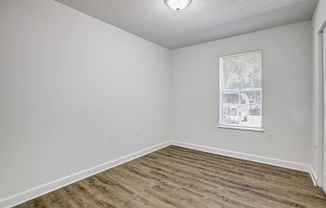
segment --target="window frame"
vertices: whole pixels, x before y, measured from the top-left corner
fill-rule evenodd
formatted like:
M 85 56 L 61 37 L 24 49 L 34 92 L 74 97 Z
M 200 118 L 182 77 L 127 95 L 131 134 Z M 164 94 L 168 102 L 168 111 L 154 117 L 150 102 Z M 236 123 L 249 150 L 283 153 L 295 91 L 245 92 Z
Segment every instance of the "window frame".
M 219 65 L 219 75 L 218 94 L 219 94 L 218 99 L 218 105 L 219 103 L 218 112 L 218 128 L 225 129 L 242 130 L 249 131 L 264 132 L 263 126 L 263 108 L 263 93 L 263 67 L 263 50 L 259 49 L 251 51 L 236 53 L 227 55 L 219 56 L 218 63 L 219 61 L 218 67 Z M 261 55 L 261 125 L 260 127 L 244 126 L 238 125 L 240 126 L 233 125 L 223 124 L 222 119 L 223 119 L 222 110 L 223 112 L 222 105 L 222 99 L 223 101 L 222 94 L 222 75 L 221 77 L 222 71 L 222 65 L 223 61 L 222 60 L 223 58 L 239 56 L 244 55 L 254 54 L 256 53 L 260 53 Z

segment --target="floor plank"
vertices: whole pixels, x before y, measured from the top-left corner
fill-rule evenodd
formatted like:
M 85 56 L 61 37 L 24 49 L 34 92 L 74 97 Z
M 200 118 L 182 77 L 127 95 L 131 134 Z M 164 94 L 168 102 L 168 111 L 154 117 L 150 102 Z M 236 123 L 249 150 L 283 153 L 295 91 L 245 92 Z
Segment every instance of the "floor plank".
M 321 189 L 314 187 L 308 173 L 249 161 L 222 156 L 174 146 L 170 146 L 124 164 L 75 183 L 17 206 L 18 208 L 35 207 L 73 207 L 106 207 L 111 208 L 115 207 L 150 208 L 155 207 L 168 208 L 172 207 L 201 208 L 215 207 L 226 208 L 283 208 L 294 207 L 317 208 L 326 208 L 326 197 Z

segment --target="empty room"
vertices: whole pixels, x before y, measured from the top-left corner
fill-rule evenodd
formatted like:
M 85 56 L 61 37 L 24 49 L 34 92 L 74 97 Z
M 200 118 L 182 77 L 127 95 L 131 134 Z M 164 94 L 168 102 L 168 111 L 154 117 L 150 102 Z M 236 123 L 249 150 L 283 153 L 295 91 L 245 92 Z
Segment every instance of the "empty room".
M 326 32 L 326 0 L 0 0 L 0 208 L 61 207 L 171 208 L 285 208 L 290 207 L 313 208 L 326 208 Z

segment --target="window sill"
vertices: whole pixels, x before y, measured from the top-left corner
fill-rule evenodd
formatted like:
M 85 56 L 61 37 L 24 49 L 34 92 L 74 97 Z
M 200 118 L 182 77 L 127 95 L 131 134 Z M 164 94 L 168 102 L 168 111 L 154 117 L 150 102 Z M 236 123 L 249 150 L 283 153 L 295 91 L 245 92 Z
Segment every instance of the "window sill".
M 264 132 L 264 130 L 260 128 L 256 128 L 246 127 L 241 126 L 237 127 L 238 126 L 232 126 L 220 125 L 217 127 L 223 129 L 238 130 L 250 131 L 259 132 Z

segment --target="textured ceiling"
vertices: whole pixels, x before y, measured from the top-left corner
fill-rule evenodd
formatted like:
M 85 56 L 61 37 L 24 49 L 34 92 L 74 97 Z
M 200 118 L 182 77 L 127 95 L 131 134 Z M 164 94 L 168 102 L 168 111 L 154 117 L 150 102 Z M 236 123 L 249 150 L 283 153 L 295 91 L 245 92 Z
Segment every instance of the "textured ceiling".
M 167 7 L 163 0 L 55 0 L 59 2 L 93 17 L 141 37 L 169 49 L 173 49 L 242 34 L 283 25 L 309 20 L 311 19 L 318 0 L 192 0 L 192 2 L 186 9 L 179 12 L 174 11 Z

